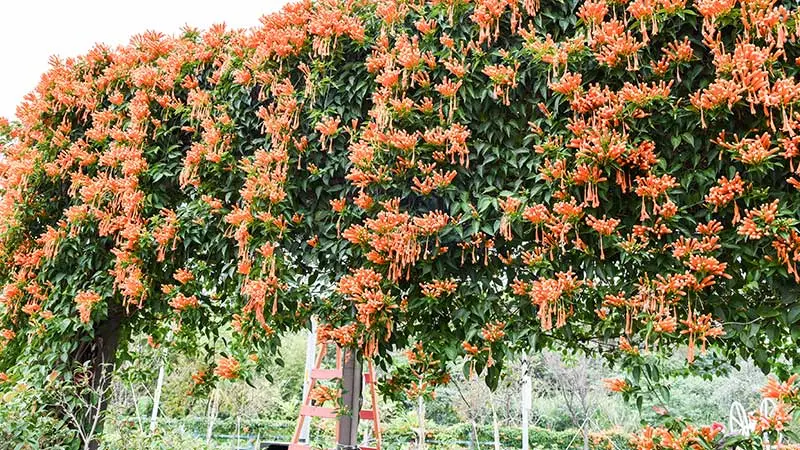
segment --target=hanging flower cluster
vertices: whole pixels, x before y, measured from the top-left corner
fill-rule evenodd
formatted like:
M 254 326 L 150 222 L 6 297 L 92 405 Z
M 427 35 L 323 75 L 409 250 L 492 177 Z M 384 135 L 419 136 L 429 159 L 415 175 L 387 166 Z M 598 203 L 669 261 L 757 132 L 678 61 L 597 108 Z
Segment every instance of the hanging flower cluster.
M 231 380 L 238 378 L 241 368 L 241 364 L 236 359 L 232 358 L 222 358 L 217 362 L 217 366 L 214 370 L 214 374 L 224 379 Z
M 446 194 L 457 181 L 459 171 L 469 169 L 470 153 L 467 143 L 473 132 L 457 120 L 459 95 L 471 68 L 465 58 L 482 44 L 491 42 L 500 30 L 499 17 L 511 10 L 517 24 L 522 16 L 518 3 L 504 1 L 479 3 L 469 17 L 480 27 L 477 40 L 455 39 L 443 31 L 444 25 L 423 17 L 436 11 L 437 4 L 421 6 L 412 12 L 400 2 L 384 2 L 378 8 L 381 20 L 379 37 L 366 60 L 366 69 L 374 76 L 375 84 L 368 121 L 360 123 L 352 135 L 348 149 L 351 165 L 346 178 L 358 192 L 353 201 L 361 218 L 343 230 L 341 236 L 352 244 L 365 259 L 365 267 L 383 275 L 382 292 L 390 298 L 402 298 L 399 293 L 389 294 L 402 284 L 419 278 L 420 294 L 435 299 L 455 293 L 456 281 L 420 277 L 419 266 L 432 266 L 449 257 L 451 247 L 442 245 L 440 236 L 456 225 L 456 218 L 438 208 L 418 212 L 405 210 L 405 199 L 393 195 L 384 188 L 390 184 L 422 197 L 434 199 Z M 403 299 L 391 308 L 379 308 L 387 317 L 377 326 L 371 315 L 378 311 L 367 304 L 358 305 L 358 327 L 372 354 L 376 334 L 388 339 L 396 322 L 390 315 L 404 314 L 411 300 Z M 496 85 L 498 94 L 508 100 L 515 85 L 515 68 L 497 65 L 486 67 L 483 71 Z M 469 245 L 457 243 L 462 250 L 483 246 L 487 255 L 494 243 L 475 233 Z M 415 13 L 421 16 L 412 28 L 399 27 L 403 17 Z M 339 293 L 347 292 L 351 277 L 347 275 L 339 281 Z M 526 13 L 533 14 L 539 6 L 535 2 L 524 5 Z M 448 4 L 449 21 L 455 12 L 454 4 Z M 336 204 L 337 212 L 344 215 L 344 204 Z M 360 268 L 354 274 L 363 273 Z
M 790 425 L 799 405 L 796 385 L 797 375 L 792 375 L 788 380 L 782 383 L 771 376 L 761 390 L 762 398 L 773 399 L 776 403 L 775 407 L 767 413 L 756 411 L 749 416 L 754 426 L 753 433 L 742 437 L 737 445 L 743 448 L 766 448 L 773 445 L 780 447 L 794 448 L 796 444 L 782 444 L 779 435 Z M 674 450 L 690 448 L 712 448 L 722 444 L 726 439 L 730 439 L 723 424 L 717 423 L 706 426 L 696 426 L 680 418 L 673 427 L 659 426 L 647 426 L 631 435 L 630 444 L 638 450 Z M 606 385 L 612 390 L 617 391 L 618 384 L 610 383 Z M 669 413 L 662 408 L 658 408 L 665 414 Z
M 407 365 L 396 367 L 385 383 L 390 394 L 399 395 L 406 399 L 415 400 L 419 398 L 434 399 L 436 394 L 435 389 L 439 386 L 449 384 L 450 378 L 441 360 L 436 359 L 431 352 L 425 350 L 425 346 L 421 343 L 417 343 L 405 352 Z
M 796 72 L 784 49 L 798 32 L 793 25 L 798 12 L 763 2 L 696 2 L 693 6 L 703 17 L 703 48 L 696 48 L 688 36 L 660 36 L 663 23 L 672 22 L 690 5 L 683 1 L 585 1 L 576 12 L 586 34 L 558 42 L 525 30 L 523 50 L 553 69 L 548 74 L 548 88 L 570 106 L 554 113 L 546 103 L 537 104 L 542 117 L 530 121 L 540 178 L 548 184 L 549 202 L 538 195 L 511 208 L 523 210 L 521 224 L 503 201 L 498 203 L 502 217 L 499 234 L 518 238 L 517 250 L 530 280 L 518 276 L 512 287 L 515 294 L 532 299 L 544 329 L 563 326 L 571 314 L 557 276 L 570 267 L 558 263 L 569 255 L 592 255 L 595 248 L 600 261 L 609 259 L 609 242 L 614 246 L 612 259 L 629 261 L 664 254 L 667 259 L 638 273 L 637 280 L 586 279 L 582 290 L 602 298 L 595 316 L 608 324 L 624 317 L 620 331 L 629 337 L 636 334 L 639 322 L 658 339 L 673 339 L 681 334 L 688 337 L 690 361 L 694 359 L 695 343 L 704 351 L 707 341 L 725 333 L 719 319 L 695 309 L 706 293 L 722 288 L 737 276 L 730 267 L 738 264 L 735 246 L 742 239 L 771 242 L 772 252 L 761 246 L 765 265 L 779 263 L 796 280 L 797 231 L 779 192 L 784 186 L 775 186 L 776 199 L 749 200 L 764 195 L 762 173 L 775 170 L 791 187 L 800 186 L 795 175 L 797 116 L 797 84 L 790 74 Z M 716 184 L 706 187 L 701 199 L 708 208 L 704 220 L 687 222 L 685 218 L 696 205 L 685 204 L 685 191 L 695 189 L 692 179 L 675 169 L 676 152 L 696 152 L 707 147 L 712 153 L 701 158 L 721 160 Z M 678 136 L 665 143 L 651 139 L 652 121 L 664 104 L 696 114 L 701 129 L 713 125 L 717 137 Z M 713 63 L 713 78 L 708 86 L 685 94 L 675 90 L 699 52 L 705 52 Z M 590 48 L 592 57 L 601 65 L 625 69 L 635 82 L 587 81 L 577 68 L 586 58 L 580 49 Z M 754 117 L 748 132 L 734 131 L 717 121 L 739 110 Z M 727 32 L 718 28 L 719 18 L 730 15 L 740 20 L 744 36 L 734 43 L 723 40 Z M 640 202 L 638 218 L 608 212 L 616 208 L 605 202 L 631 202 Z M 661 51 L 642 56 L 642 48 L 654 41 L 663 41 Z M 525 222 L 533 226 L 527 234 L 523 231 Z M 740 214 L 743 202 L 750 208 Z M 684 141 L 694 147 L 680 147 Z
M 574 310 L 572 305 L 568 303 L 570 299 L 583 284 L 572 272 L 557 273 L 555 278 L 540 279 L 527 283 L 518 279 L 514 281 L 512 287 L 514 294 L 528 296 L 533 304 L 538 307 L 538 316 L 543 330 L 549 330 L 554 327 L 560 327 L 566 324 L 567 317 L 572 314 Z M 553 320 L 555 315 L 555 323 Z
M 363 42 L 365 31 L 362 18 L 355 14 L 354 5 L 332 1 L 287 5 L 281 12 L 263 17 L 261 26 L 250 30 L 230 30 L 218 25 L 202 33 L 188 28 L 178 37 L 149 32 L 133 37 L 128 45 L 114 49 L 99 45 L 82 57 L 64 60 L 52 58 L 50 70 L 18 109 L 18 123 L 0 122 L 0 168 L 0 250 L 3 309 L 0 313 L 2 323 L 14 323 L 22 335 L 43 335 L 55 309 L 64 315 L 69 308 L 82 324 L 100 323 L 111 315 L 135 322 L 138 310 L 162 303 L 171 314 L 156 313 L 156 320 L 172 321 L 176 333 L 185 325 L 202 326 L 204 318 L 187 312 L 200 308 L 219 312 L 219 289 L 215 284 L 233 276 L 241 277 L 239 293 L 246 301 L 223 315 L 245 336 L 254 331 L 251 320 L 269 337 L 275 327 L 267 322 L 278 312 L 278 293 L 286 287 L 280 278 L 280 239 L 290 225 L 281 204 L 286 200 L 290 158 L 299 159 L 309 145 L 308 136 L 299 132 L 304 97 L 313 97 L 314 82 L 300 89 L 290 80 L 295 68 L 281 61 L 311 52 L 315 57 L 327 57 L 345 41 Z M 222 245 L 228 237 L 236 243 L 234 274 L 202 263 L 196 272 L 184 268 L 192 258 L 205 259 L 203 245 Z M 242 120 L 240 104 L 226 104 L 219 93 L 234 86 L 251 93 L 256 106 L 248 110 L 249 120 Z M 261 143 L 242 152 L 244 122 Z M 218 365 L 218 376 L 233 377 L 237 370 L 231 359 Z M 75 249 L 85 246 L 86 260 L 64 272 L 62 266 L 75 264 Z M 337 132 L 334 121 L 327 121 L 318 131 L 333 140 Z M 200 227 L 210 227 L 221 232 L 190 237 Z M 56 303 L 68 292 L 76 292 L 65 309 Z M 41 230 L 30 229 L 35 220 L 45 224 Z M 148 329 L 159 329 L 161 323 L 148 323 Z

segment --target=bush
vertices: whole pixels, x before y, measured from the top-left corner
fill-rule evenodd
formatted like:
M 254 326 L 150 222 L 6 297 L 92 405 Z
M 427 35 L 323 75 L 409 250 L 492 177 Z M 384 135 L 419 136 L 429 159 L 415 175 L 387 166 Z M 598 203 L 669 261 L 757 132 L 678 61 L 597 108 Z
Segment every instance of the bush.
M 432 424 L 427 428 L 426 439 L 430 444 L 429 449 L 434 450 L 438 449 L 475 448 L 470 443 L 472 439 L 471 424 L 462 424 L 446 426 Z M 577 449 L 582 448 L 582 436 L 578 430 L 555 431 L 532 426 L 529 430 L 529 444 L 532 449 L 550 450 Z M 387 448 L 401 448 L 405 443 L 414 442 L 416 435 L 414 430 L 408 426 L 396 427 L 390 424 L 384 429 L 383 438 Z M 522 440 L 522 428 L 502 426 L 500 430 L 500 440 L 502 448 L 515 449 L 521 448 Z M 481 447 L 487 448 L 493 444 L 493 428 L 489 426 L 480 426 L 477 431 Z M 611 433 L 607 435 L 613 440 L 618 449 L 627 442 L 627 437 L 617 434 Z M 591 444 L 593 449 L 606 449 L 608 440 L 599 440 Z
M 295 426 L 295 421 L 263 420 L 241 420 L 239 433 L 243 436 L 247 435 L 260 436 L 264 439 L 277 440 L 290 440 Z M 200 436 L 205 436 L 208 423 L 206 417 L 193 416 L 178 419 L 168 418 L 160 418 L 158 422 L 158 429 L 173 432 L 182 432 L 189 435 Z M 237 431 L 237 418 L 219 418 L 214 422 L 213 435 L 235 435 Z M 125 417 L 115 421 L 113 428 L 132 433 L 138 430 L 137 418 Z M 149 424 L 149 419 L 144 419 L 143 424 L 146 428 Z
M 202 439 L 197 438 L 205 435 L 207 422 L 205 417 L 190 417 L 181 419 L 163 419 L 159 421 L 159 431 L 152 437 L 138 431 L 135 421 L 126 419 L 118 423 L 113 433 L 105 437 L 104 441 L 107 449 L 117 448 L 156 449 L 206 449 Z M 426 438 L 430 450 L 474 448 L 470 445 L 472 433 L 471 425 L 466 423 L 454 425 L 440 425 L 431 422 L 427 428 Z M 582 437 L 578 430 L 556 431 L 533 426 L 529 431 L 529 443 L 531 449 L 548 450 L 581 449 L 583 444 Z M 261 441 L 289 441 L 295 426 L 294 421 L 242 420 L 240 430 L 243 441 L 256 436 L 260 437 Z M 383 439 L 385 448 L 391 449 L 403 448 L 416 439 L 416 431 L 410 422 L 383 424 Z M 522 438 L 521 428 L 514 426 L 505 426 L 500 428 L 501 448 L 516 449 L 521 448 Z M 214 436 L 218 438 L 222 437 L 230 439 L 236 434 L 236 419 L 223 419 L 215 422 Z M 489 449 L 493 441 L 493 428 L 489 426 L 479 426 L 478 433 L 481 447 Z M 613 440 L 617 448 L 624 448 L 628 437 L 618 433 L 605 433 L 604 435 Z M 605 450 L 608 446 L 608 440 L 597 439 L 592 442 L 592 450 Z M 121 447 L 113 447 L 121 444 L 126 444 Z
M 117 450 L 121 449 L 140 450 L 209 450 L 217 448 L 215 446 L 207 446 L 204 440 L 193 436 L 187 433 L 173 430 L 160 429 L 153 433 L 146 431 L 141 431 L 135 428 L 126 430 L 114 429 L 109 428 L 109 432 L 103 435 L 100 448 L 103 450 Z
M 0 445 L 13 443 L 15 448 L 36 450 L 40 449 L 57 450 L 74 450 L 78 448 L 78 440 L 75 432 L 69 429 L 65 420 L 57 417 L 50 409 L 46 391 L 34 388 L 23 383 L 18 383 L 15 387 L 0 397 Z

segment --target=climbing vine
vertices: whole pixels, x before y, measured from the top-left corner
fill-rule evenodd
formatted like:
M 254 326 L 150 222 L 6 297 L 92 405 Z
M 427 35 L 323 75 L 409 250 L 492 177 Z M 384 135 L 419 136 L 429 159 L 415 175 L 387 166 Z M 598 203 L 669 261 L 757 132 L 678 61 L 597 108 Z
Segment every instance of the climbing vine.
M 320 0 L 291 4 L 250 30 L 187 29 L 177 37 L 147 31 L 118 49 L 99 45 L 81 57 L 51 60 L 52 67 L 18 109 L 16 122 L 2 122 L 0 173 L 0 370 L 8 381 L 69 371 L 70 362 L 107 361 L 131 332 L 149 335 L 151 344 L 195 348 L 227 329 L 235 339 L 194 381 L 245 376 L 269 359 L 281 334 L 320 319 L 323 339 L 354 348 L 386 364 L 393 349 L 414 348 L 416 361 L 459 362 L 495 386 L 505 360 L 520 350 L 556 345 L 572 348 L 601 348 L 630 362 L 653 350 L 688 344 L 690 364 L 712 344 L 723 357 L 745 356 L 784 375 L 797 360 L 799 232 L 798 81 L 800 14 L 793 2 L 772 0 L 620 0 L 516 1 L 512 0 L 354 1 Z

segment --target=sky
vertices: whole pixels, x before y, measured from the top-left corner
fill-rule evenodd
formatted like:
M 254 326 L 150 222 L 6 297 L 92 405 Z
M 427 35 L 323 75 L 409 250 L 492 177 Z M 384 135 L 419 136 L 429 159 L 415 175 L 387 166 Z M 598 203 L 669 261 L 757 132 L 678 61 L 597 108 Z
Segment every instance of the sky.
M 185 24 L 202 29 L 216 23 L 224 23 L 233 28 L 257 26 L 262 15 L 279 9 L 287 0 L 39 0 L 3 1 L 0 20 L 0 117 L 13 118 L 16 107 L 27 93 L 34 89 L 43 73 L 48 69 L 48 59 L 52 54 L 62 57 L 77 56 L 88 51 L 98 42 L 113 46 L 128 43 L 130 36 L 149 30 L 154 30 L 176 35 Z

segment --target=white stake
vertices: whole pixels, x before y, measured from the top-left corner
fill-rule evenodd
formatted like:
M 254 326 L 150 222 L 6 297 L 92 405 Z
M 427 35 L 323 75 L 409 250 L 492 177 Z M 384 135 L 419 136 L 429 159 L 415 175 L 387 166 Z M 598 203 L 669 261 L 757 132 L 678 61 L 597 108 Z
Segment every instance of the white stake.
M 215 388 L 212 394 L 212 397 L 209 402 L 209 412 L 207 429 L 206 440 L 206 444 L 209 444 L 213 435 L 214 422 L 215 422 L 217 416 L 219 400 L 219 389 Z
M 525 353 L 522 358 L 522 400 L 521 404 L 522 420 L 522 450 L 529 450 L 529 415 L 532 405 L 532 383 L 528 363 L 528 357 Z
M 493 425 L 493 430 L 494 450 L 500 450 L 500 443 L 499 424 L 494 403 L 494 395 L 490 392 L 489 400 L 491 408 Z
M 150 421 L 150 425 L 149 429 L 152 434 L 156 430 L 160 403 L 160 399 L 162 391 L 164 379 L 165 371 L 165 366 L 166 362 L 162 360 L 159 370 L 153 403 L 153 406 Z
M 309 394 L 310 384 L 311 380 L 310 376 L 315 364 L 317 332 L 316 331 L 317 327 L 316 320 L 312 318 L 312 329 L 309 334 L 307 341 L 305 368 L 303 387 L 303 401 Z M 299 440 L 308 444 L 310 441 L 310 433 L 311 417 L 304 417 Z

